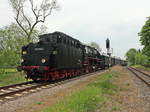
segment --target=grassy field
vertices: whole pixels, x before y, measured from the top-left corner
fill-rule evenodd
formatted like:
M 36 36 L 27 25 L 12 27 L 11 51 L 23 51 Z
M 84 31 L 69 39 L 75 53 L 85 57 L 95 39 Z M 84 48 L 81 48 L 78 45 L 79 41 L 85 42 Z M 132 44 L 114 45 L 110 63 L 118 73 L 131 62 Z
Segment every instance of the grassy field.
M 120 74 L 116 71 L 111 71 L 106 73 L 105 73 L 99 77 L 96 81 L 91 83 L 86 86 L 81 90 L 77 92 L 73 93 L 69 96 L 66 97 L 62 100 L 58 102 L 53 106 L 48 108 L 46 108 L 41 112 L 94 112 L 96 110 L 103 111 L 103 110 L 105 107 L 105 103 L 111 100 L 111 97 L 107 97 L 110 95 L 110 96 L 115 95 L 118 93 L 119 88 L 111 82 L 114 81 L 119 75 Z M 112 110 L 116 110 L 119 108 L 114 106 L 113 105 Z
M 18 72 L 2 72 L 4 73 L 0 73 L 0 86 L 4 86 L 18 83 L 25 82 L 26 80 L 24 77 L 24 75 Z

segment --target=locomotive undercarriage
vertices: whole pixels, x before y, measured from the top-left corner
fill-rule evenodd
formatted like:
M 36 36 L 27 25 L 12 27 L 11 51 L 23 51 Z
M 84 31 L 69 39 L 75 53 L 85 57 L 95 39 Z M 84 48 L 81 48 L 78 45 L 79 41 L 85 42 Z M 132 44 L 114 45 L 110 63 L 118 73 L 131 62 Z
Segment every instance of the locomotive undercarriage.
M 93 69 L 93 66 L 86 66 L 85 68 L 73 69 L 56 70 L 55 69 L 51 70 L 43 71 L 42 72 L 37 70 L 37 69 L 34 68 L 36 67 L 32 68 L 32 66 L 29 67 L 31 68 L 27 70 L 27 68 L 25 71 L 27 76 L 26 77 L 27 79 L 31 79 L 35 81 L 38 80 L 51 81 L 63 79 L 77 76 L 87 73 L 89 73 L 97 70 Z

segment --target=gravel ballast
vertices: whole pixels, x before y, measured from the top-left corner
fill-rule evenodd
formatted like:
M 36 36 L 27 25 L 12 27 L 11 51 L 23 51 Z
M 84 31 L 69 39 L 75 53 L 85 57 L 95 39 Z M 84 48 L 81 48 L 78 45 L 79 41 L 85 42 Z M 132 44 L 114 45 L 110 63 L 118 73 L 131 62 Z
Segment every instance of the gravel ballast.
M 142 106 L 145 107 L 145 111 L 143 112 L 150 112 L 150 87 L 149 87 L 143 82 L 133 74 L 130 72 L 128 73 L 130 73 L 132 78 L 135 83 L 135 85 L 138 89 L 138 96 L 142 101 L 143 99 L 143 103 L 140 105 L 144 105 Z

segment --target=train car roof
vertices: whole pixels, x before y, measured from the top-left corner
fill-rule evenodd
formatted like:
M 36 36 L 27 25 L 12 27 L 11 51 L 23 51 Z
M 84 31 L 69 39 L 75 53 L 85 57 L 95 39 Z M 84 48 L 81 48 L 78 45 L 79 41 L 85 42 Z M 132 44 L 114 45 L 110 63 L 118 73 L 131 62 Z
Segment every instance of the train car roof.
M 61 38 L 65 38 L 71 40 L 82 43 L 80 41 L 64 33 L 57 31 L 55 31 L 55 32 L 41 35 L 38 36 L 41 38 L 51 38 L 51 35 L 57 35 L 61 37 Z

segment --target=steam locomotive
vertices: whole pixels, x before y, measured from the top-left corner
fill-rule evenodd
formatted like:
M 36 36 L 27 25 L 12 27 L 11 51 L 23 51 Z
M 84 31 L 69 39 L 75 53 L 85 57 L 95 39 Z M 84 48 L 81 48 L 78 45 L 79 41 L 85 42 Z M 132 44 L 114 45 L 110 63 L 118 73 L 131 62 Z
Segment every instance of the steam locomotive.
M 96 71 L 100 69 L 104 69 L 114 65 L 119 64 L 126 65 L 127 61 L 115 58 L 109 58 L 108 56 L 100 54 L 97 49 L 94 48 L 83 44 L 78 40 L 61 32 L 55 32 L 53 33 L 45 34 L 39 36 L 39 42 L 35 43 L 30 43 L 27 45 L 22 47 L 22 55 L 21 66 L 19 66 L 17 70 L 26 72 L 26 78 L 34 80 L 56 80 L 70 77 L 77 76 L 81 74 L 92 72 Z

